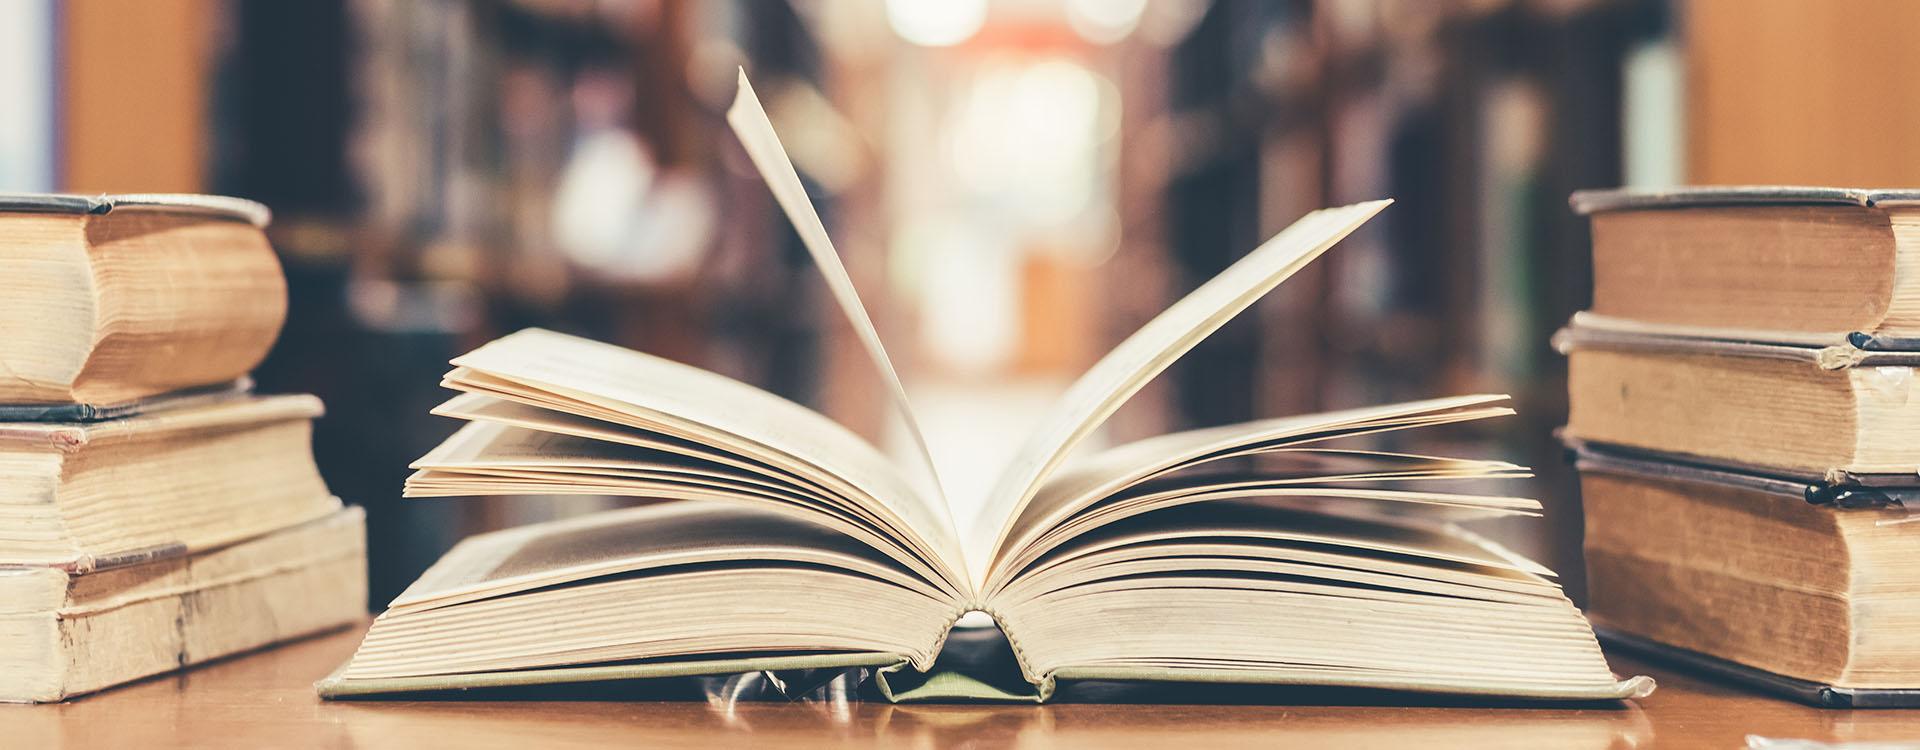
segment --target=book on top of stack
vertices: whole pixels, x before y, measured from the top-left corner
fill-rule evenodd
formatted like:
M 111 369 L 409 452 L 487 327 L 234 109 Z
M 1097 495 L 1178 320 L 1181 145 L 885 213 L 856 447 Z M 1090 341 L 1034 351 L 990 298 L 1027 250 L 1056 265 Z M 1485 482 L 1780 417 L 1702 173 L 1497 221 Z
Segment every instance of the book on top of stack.
M 1554 342 L 1569 358 L 1570 417 L 1565 432 L 1581 475 L 1592 621 L 1613 641 L 1824 706 L 1920 705 L 1920 569 L 1907 558 L 1920 547 L 1920 521 L 1912 513 L 1920 495 L 1920 285 L 1920 191 L 1745 187 L 1575 193 L 1572 206 L 1592 218 L 1594 309 L 1577 315 Z
M 246 375 L 267 354 L 285 317 L 288 297 L 281 269 L 263 231 L 269 213 L 259 204 L 231 198 L 177 195 L 0 195 L 0 409 L 0 702 L 54 701 L 355 621 L 366 609 L 363 514 L 330 495 L 312 459 L 311 422 L 323 412 L 320 400 L 308 395 L 256 396 Z

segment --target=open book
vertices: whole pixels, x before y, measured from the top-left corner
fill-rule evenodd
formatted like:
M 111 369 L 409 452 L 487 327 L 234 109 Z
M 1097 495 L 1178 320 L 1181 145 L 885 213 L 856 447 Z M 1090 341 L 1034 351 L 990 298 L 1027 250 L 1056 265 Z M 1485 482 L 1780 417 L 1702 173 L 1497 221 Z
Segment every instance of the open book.
M 414 465 L 408 497 L 583 493 L 675 501 L 474 537 L 456 547 L 378 617 L 354 658 L 319 687 L 330 698 L 481 686 L 830 667 L 873 666 L 887 698 L 956 696 L 1046 699 L 1059 679 L 1131 679 L 1350 686 L 1552 699 L 1613 699 L 1645 694 L 1651 681 L 1614 679 L 1586 621 L 1541 567 L 1452 525 L 1470 519 L 1537 514 L 1535 500 L 1433 491 L 1428 481 L 1525 476 L 1515 464 L 1341 448 L 1340 439 L 1507 415 L 1502 396 L 1470 396 L 1251 422 L 1166 435 L 1068 460 L 1073 449 L 1140 388 L 1183 353 L 1381 210 L 1385 200 L 1316 212 L 1303 218 L 1145 325 L 1080 378 L 1028 438 L 971 524 L 958 524 L 940 492 L 896 371 L 746 78 L 727 118 L 816 261 L 916 438 L 914 465 L 898 466 L 868 442 L 819 413 L 725 377 L 622 348 L 547 331 L 523 330 L 455 359 L 443 383 L 462 393 L 435 411 L 470 423 Z M 1029 689 L 1011 691 L 962 678 L 927 677 L 957 620 L 977 610 L 997 620 Z

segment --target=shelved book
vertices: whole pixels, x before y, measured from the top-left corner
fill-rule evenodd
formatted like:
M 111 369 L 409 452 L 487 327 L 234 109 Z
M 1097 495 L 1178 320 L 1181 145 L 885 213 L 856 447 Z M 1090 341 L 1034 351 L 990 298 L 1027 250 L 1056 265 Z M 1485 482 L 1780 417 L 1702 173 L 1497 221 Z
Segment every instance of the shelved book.
M 1123 402 L 1188 349 L 1386 206 L 1381 201 L 1313 212 L 1174 305 L 1107 355 L 1072 387 L 1029 437 L 972 523 L 958 523 L 937 486 L 924 442 L 904 466 L 827 417 L 737 381 L 657 357 L 549 331 L 523 330 L 455 359 L 444 383 L 461 393 L 436 411 L 470 423 L 416 464 L 408 496 L 581 493 L 657 499 L 663 503 L 475 537 L 456 547 L 379 616 L 353 658 L 317 688 L 334 699 L 471 687 L 832 667 L 874 667 L 878 690 L 890 699 L 983 698 L 1046 700 L 1060 680 L 1109 679 L 1345 686 L 1536 699 L 1601 700 L 1646 695 L 1651 681 L 1612 675 L 1587 622 L 1540 566 L 1459 527 L 1455 522 L 1537 514 L 1537 501 L 1432 490 L 1446 480 L 1524 476 L 1510 463 L 1348 448 L 1353 438 L 1506 416 L 1503 396 L 1467 396 L 1251 422 L 1159 436 L 1068 462 L 1071 452 Z M 910 426 L 904 393 L 846 273 L 744 76 L 728 119 L 810 251 Z M 1007 658 L 1025 680 L 1011 689 L 932 669 L 957 620 L 974 611 L 991 615 L 1012 645 Z

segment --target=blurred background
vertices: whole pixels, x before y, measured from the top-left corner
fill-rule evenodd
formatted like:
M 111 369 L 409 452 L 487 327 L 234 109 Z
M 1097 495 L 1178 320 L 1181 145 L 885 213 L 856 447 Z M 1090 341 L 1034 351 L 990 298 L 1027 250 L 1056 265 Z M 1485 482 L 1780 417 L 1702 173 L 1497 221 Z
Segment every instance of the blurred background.
M 1588 299 L 1587 235 L 1565 200 L 1575 188 L 1693 183 L 1800 183 L 1914 187 L 1920 176 L 1920 90 L 1898 81 L 1920 61 L 1920 3 L 1700 0 L 353 0 L 0 0 L 0 191 L 215 192 L 262 200 L 277 213 L 270 233 L 291 278 L 292 313 L 278 347 L 256 377 L 263 390 L 317 392 L 331 407 L 316 433 L 319 463 L 336 493 L 370 510 L 375 602 L 385 602 L 460 536 L 614 503 L 582 497 L 400 501 L 406 467 L 457 425 L 429 415 L 448 358 L 521 326 L 567 330 L 707 367 L 807 403 L 891 446 L 882 393 L 795 237 L 722 120 L 741 66 L 751 75 L 901 366 L 957 502 L 971 502 L 1029 419 L 1099 355 L 1169 303 L 1310 209 L 1391 195 L 1398 205 L 1187 356 L 1108 424 L 1108 443 L 1190 426 L 1460 392 L 1511 392 L 1522 414 L 1503 423 L 1410 437 L 1400 446 L 1510 459 L 1537 467 L 1532 485 L 1481 488 L 1543 498 L 1547 521 L 1497 526 L 1490 533 L 1559 570 L 1580 595 L 1578 498 L 1551 431 L 1564 417 L 1563 363 L 1546 341 Z

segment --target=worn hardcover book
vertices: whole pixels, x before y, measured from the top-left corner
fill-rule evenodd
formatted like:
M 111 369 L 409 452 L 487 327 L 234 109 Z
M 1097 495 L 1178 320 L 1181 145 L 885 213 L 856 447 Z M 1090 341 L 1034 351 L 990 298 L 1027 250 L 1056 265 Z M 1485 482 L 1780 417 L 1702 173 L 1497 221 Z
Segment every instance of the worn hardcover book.
M 0 267 L 7 268 L 6 289 L 0 303 L 0 404 L 70 404 L 108 406 L 178 390 L 233 382 L 263 360 L 286 316 L 287 295 L 280 265 L 262 230 L 269 216 L 263 207 L 248 201 L 210 196 L 160 195 L 79 196 L 0 194 Z
M 51 568 L 0 568 L 0 702 L 51 702 L 359 621 L 364 615 L 366 591 L 364 523 L 360 509 L 348 507 L 301 525 L 228 546 L 79 574 Z
M 1644 326 L 1581 313 L 1555 337 L 1556 346 L 1569 357 L 1570 410 L 1566 434 L 1581 440 L 1704 458 L 1717 463 L 1833 477 L 1911 477 L 1920 471 L 1920 386 L 1916 386 L 1913 367 L 1920 362 L 1920 352 L 1867 349 L 1845 340 L 1825 345 L 1782 344 L 1748 340 L 1712 339 L 1650 331 Z
M 455 359 L 443 382 L 460 393 L 437 411 L 470 422 L 419 462 L 405 489 L 409 497 L 576 493 L 631 496 L 670 502 L 474 537 L 454 549 L 378 616 L 356 655 L 318 689 L 329 698 L 569 681 L 855 666 L 874 667 L 879 691 L 890 699 L 982 698 L 1044 700 L 1061 680 L 1105 679 L 1346 686 L 1537 699 L 1596 700 L 1645 695 L 1651 681 L 1613 676 L 1586 621 L 1542 567 L 1461 528 L 1459 522 L 1538 514 L 1536 500 L 1448 491 L 1447 481 L 1524 476 L 1513 463 L 1377 451 L 1357 439 L 1509 415 L 1502 396 L 1465 396 L 1249 422 L 1169 434 L 1081 456 L 1076 450 L 1118 407 L 1187 350 L 1387 206 L 1384 200 L 1311 213 L 1181 300 L 1097 362 L 1042 419 L 971 517 L 958 518 L 944 498 L 899 380 L 799 180 L 744 78 L 728 119 L 800 234 L 909 428 L 915 450 L 900 464 L 828 417 L 737 381 L 650 355 L 548 331 L 523 330 Z M 1012 644 L 1006 658 L 1022 678 L 1009 687 L 931 671 L 957 620 L 974 612 L 993 620 Z
M 322 413 L 321 403 L 312 396 L 235 396 L 96 423 L 0 423 L 0 566 L 40 566 L 75 573 L 201 551 L 324 517 L 340 508 L 320 476 L 311 454 L 311 421 Z
M 1910 508 L 1920 501 L 1920 483 L 1878 487 L 1833 484 L 1818 475 L 1761 474 L 1694 463 L 1672 457 L 1627 453 L 1589 445 L 1576 448 L 1585 516 L 1590 616 L 1597 626 L 1635 647 L 1820 705 L 1920 705 L 1920 573 L 1908 559 L 1920 538 L 1920 527 Z
M 1831 345 L 1854 334 L 1893 348 L 1920 348 L 1920 211 L 1920 191 L 1789 187 L 1697 187 L 1676 189 L 1581 191 L 1570 198 L 1574 209 L 1591 217 L 1593 244 L 1593 313 L 1720 338 Z

